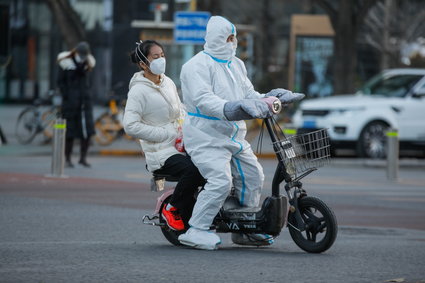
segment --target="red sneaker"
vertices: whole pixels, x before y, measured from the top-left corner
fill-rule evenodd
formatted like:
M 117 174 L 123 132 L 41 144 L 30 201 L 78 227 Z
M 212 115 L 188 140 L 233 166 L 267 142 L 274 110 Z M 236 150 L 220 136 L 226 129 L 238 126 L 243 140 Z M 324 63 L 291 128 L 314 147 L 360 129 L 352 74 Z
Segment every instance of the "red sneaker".
M 185 227 L 180 215 L 178 214 L 177 209 L 173 207 L 168 210 L 166 210 L 166 205 L 165 205 L 162 210 L 162 216 L 165 220 L 168 226 L 172 229 L 177 231 L 184 230 Z

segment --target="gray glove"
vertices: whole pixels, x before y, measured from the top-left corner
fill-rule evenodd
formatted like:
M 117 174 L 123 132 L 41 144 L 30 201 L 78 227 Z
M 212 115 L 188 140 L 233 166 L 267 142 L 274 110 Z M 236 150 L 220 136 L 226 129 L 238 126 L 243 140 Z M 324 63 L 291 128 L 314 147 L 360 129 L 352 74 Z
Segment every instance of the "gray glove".
M 246 120 L 250 119 L 261 118 L 267 118 L 272 116 L 274 114 L 270 110 L 268 104 L 262 100 L 256 99 L 242 99 L 244 100 L 232 101 L 225 103 L 223 111 L 226 118 L 230 121 Z
M 277 88 L 272 90 L 266 94 L 266 97 L 271 96 L 273 96 L 278 97 L 282 104 L 289 104 L 300 100 L 304 98 L 305 96 L 304 94 L 300 93 L 294 93 L 288 90 L 286 90 L 282 88 Z

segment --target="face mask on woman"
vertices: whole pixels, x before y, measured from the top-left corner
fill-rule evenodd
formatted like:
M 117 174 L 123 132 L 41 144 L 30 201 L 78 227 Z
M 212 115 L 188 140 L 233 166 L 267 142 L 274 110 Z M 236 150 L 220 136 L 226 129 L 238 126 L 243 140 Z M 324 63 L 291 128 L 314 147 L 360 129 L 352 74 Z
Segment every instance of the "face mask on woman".
M 150 62 L 149 68 L 153 74 L 158 75 L 165 73 L 166 65 L 166 60 L 164 57 L 160 57 L 160 58 L 152 60 L 152 62 Z

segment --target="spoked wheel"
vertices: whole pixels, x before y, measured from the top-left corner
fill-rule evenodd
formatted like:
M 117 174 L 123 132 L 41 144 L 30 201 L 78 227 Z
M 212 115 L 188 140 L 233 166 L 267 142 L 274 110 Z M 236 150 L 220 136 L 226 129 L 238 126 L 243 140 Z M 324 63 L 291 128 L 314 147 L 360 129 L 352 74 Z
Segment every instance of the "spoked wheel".
M 299 247 L 305 251 L 312 253 L 320 253 L 325 251 L 331 247 L 335 240 L 337 235 L 337 222 L 333 212 L 324 202 L 317 198 L 308 196 L 300 199 L 298 204 L 302 220 L 305 225 L 305 231 L 300 231 L 295 227 L 298 227 L 296 218 L 293 212 L 289 214 L 288 222 L 288 228 L 292 238 L 297 245 Z
M 384 123 L 379 121 L 375 121 L 367 125 L 362 131 L 359 138 L 358 151 L 359 155 L 363 157 L 378 159 L 382 159 L 386 157 L 386 133 L 389 127 L 388 125 Z
M 118 120 L 114 119 L 112 115 L 108 113 L 105 113 L 96 120 L 95 124 L 96 134 L 95 139 L 98 144 L 103 145 L 109 145 L 115 140 L 122 129 L 122 126 Z
M 161 206 L 159 216 L 159 222 L 165 225 L 161 226 L 161 230 L 166 239 L 172 244 L 177 246 L 182 245 L 178 239 L 178 236 L 186 232 L 186 230 L 178 231 L 176 231 L 168 227 L 165 220 L 162 216 L 161 212 L 163 207 L 168 204 L 171 198 L 171 196 L 167 198 L 166 198 Z
M 18 141 L 22 144 L 26 144 L 30 143 L 41 129 L 39 122 L 39 113 L 36 107 L 33 106 L 26 109 L 19 115 L 15 129 L 15 134 Z

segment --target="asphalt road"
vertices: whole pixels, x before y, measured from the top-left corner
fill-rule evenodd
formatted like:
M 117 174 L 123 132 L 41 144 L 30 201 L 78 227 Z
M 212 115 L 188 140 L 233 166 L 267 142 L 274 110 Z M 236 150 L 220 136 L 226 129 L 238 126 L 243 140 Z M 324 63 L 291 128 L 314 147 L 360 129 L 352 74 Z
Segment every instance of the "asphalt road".
M 220 234 L 223 243 L 218 251 L 203 251 L 174 246 L 167 242 L 159 228 L 141 224 L 141 217 L 153 211 L 159 193 L 149 191 L 150 175 L 146 170 L 144 159 L 139 155 L 128 157 L 101 156 L 106 152 L 112 153 L 130 151 L 136 154 L 139 150 L 137 143 L 120 140 L 105 148 L 94 144 L 90 149 L 90 169 L 79 167 L 64 170 L 64 178 L 51 178 L 46 176 L 51 172 L 51 146 L 42 144 L 42 136 L 26 146 L 17 144 L 14 135 L 14 124 L 22 106 L 0 105 L 0 121 L 9 143 L 0 147 L 0 282 L 354 282 L 425 282 L 423 259 L 425 252 L 425 159 L 400 159 L 399 179 L 394 182 L 386 179 L 385 162 L 345 158 L 334 159 L 332 164 L 303 179 L 304 187 L 309 194 L 321 198 L 334 210 L 339 226 L 339 232 L 335 244 L 324 254 L 307 254 L 296 246 L 285 228 L 272 246 L 263 248 L 252 248 L 233 245 L 228 234 Z M 271 181 L 276 163 L 273 159 L 260 159 L 266 175 L 263 197 L 270 193 Z M 263 152 L 270 149 L 263 146 Z
M 425 282 L 425 273 L 423 269 L 423 257 L 425 249 L 425 190 L 424 166 L 409 162 L 401 168 L 398 182 L 387 181 L 382 164 L 349 160 L 339 160 L 304 179 L 305 187 L 309 194 L 317 196 L 327 202 L 335 212 L 339 225 L 339 234 L 334 246 L 323 254 L 308 254 L 299 249 L 291 239 L 287 230 L 283 230 L 273 246 L 264 248 L 253 248 L 236 246 L 231 242 L 228 234 L 220 234 L 223 243 L 218 251 L 202 251 L 173 246 L 166 241 L 159 228 L 141 224 L 141 216 L 153 211 L 158 193 L 149 191 L 149 175 L 144 169 L 144 159 L 135 157 L 91 157 L 92 169 L 78 168 L 64 170 L 67 178 L 48 178 L 44 176 L 49 172 L 49 157 L 2 155 L 0 165 L 0 282 L 390 282 L 394 279 L 404 282 Z M 264 194 L 268 193 L 275 163 L 271 160 L 261 160 L 267 177 Z

